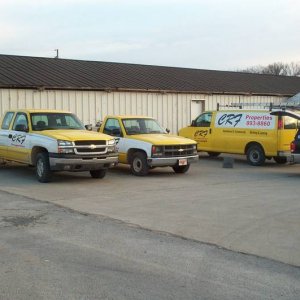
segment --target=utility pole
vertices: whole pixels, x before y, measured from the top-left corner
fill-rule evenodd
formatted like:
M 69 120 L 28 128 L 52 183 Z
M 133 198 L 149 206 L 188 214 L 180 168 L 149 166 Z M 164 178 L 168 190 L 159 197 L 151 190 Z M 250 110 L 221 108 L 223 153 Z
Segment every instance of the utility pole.
M 58 60 L 59 56 L 59 49 L 54 49 L 55 52 L 56 50 L 56 54 L 55 58 L 57 58 Z

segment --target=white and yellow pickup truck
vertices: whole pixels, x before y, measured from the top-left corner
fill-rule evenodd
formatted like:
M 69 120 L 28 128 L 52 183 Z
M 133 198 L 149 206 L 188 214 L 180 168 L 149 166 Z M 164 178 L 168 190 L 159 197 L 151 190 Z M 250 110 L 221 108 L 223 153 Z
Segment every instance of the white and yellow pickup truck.
M 62 111 L 44 110 L 12 110 L 7 111 L 0 122 L 0 159 L 9 161 L 13 161 L 26 164 L 31 165 L 36 167 L 36 176 L 40 182 L 47 182 L 51 179 L 52 171 L 90 171 L 92 178 L 103 178 L 108 168 L 114 166 L 118 161 L 118 156 L 116 150 L 115 139 L 107 135 L 94 132 L 88 131 L 74 114 Z
M 119 154 L 119 163 L 130 164 L 131 171 L 134 175 L 141 176 L 147 175 L 150 169 L 156 167 L 172 167 L 176 173 L 184 173 L 188 171 L 190 163 L 198 161 L 196 142 L 190 139 L 169 134 L 161 127 L 155 119 L 149 117 L 135 116 L 114 116 L 112 115 L 105 118 L 99 130 L 99 132 L 115 137 L 117 145 L 117 149 Z

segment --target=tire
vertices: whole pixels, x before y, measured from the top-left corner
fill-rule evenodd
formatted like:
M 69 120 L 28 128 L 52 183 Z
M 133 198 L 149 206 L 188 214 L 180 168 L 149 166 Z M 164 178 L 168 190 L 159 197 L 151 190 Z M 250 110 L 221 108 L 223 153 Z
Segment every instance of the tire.
M 149 172 L 149 168 L 145 154 L 141 152 L 135 152 L 132 157 L 130 167 L 132 174 L 136 176 L 144 176 L 148 174 Z
M 46 183 L 50 181 L 51 180 L 51 176 L 52 174 L 50 169 L 49 158 L 48 154 L 49 153 L 43 152 L 37 154 L 35 168 L 36 172 L 36 176 L 39 182 Z
M 286 164 L 287 162 L 287 158 L 285 157 L 284 157 L 277 156 L 273 157 L 274 161 L 278 164 Z
M 209 156 L 209 157 L 214 158 L 212 157 L 217 157 L 222 153 L 218 152 L 207 152 Z
M 266 158 L 263 150 L 261 146 L 259 145 L 251 145 L 247 150 L 246 154 L 248 163 L 253 166 L 260 166 L 263 164 L 264 164 Z
M 190 164 L 188 164 L 184 166 L 174 166 L 172 167 L 175 173 L 180 174 L 178 173 L 182 174 L 185 173 L 189 170 Z
M 92 178 L 99 179 L 101 179 L 105 177 L 107 170 L 105 169 L 99 169 L 97 170 L 90 170 L 90 174 Z

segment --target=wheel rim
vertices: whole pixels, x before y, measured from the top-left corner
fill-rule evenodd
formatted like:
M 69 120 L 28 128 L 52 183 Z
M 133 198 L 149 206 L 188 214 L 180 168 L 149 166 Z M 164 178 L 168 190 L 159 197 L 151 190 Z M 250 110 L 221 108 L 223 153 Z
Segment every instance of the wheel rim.
M 260 158 L 260 155 L 258 151 L 254 150 L 251 152 L 251 160 L 254 162 L 258 162 Z
M 42 177 L 44 172 L 44 165 L 42 160 L 40 158 L 37 162 L 37 167 L 36 165 L 37 171 L 37 173 L 39 177 Z
M 142 169 L 143 164 L 142 163 L 141 159 L 137 158 L 136 157 L 133 161 L 133 168 L 135 172 L 139 173 Z

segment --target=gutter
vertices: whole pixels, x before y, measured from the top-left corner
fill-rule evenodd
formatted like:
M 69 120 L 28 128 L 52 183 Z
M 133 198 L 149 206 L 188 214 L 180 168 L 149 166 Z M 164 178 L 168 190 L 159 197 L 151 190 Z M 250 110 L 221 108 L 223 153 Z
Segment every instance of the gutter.
M 114 92 L 126 92 L 153 93 L 168 94 L 172 93 L 187 94 L 194 94 L 217 95 L 232 95 L 255 96 L 269 96 L 286 97 L 290 97 L 294 95 L 294 94 L 267 93 L 261 92 L 241 92 L 219 91 L 213 91 L 189 90 L 183 91 L 173 90 L 151 89 L 134 89 L 128 88 L 108 87 L 104 88 L 84 87 L 77 87 L 67 86 L 63 87 L 57 86 L 40 86 L 32 85 L 34 86 L 7 85 L 9 86 L 0 85 L 0 88 L 7 89 L 31 89 L 39 91 L 54 90 L 64 90 L 71 91 L 69 90 L 78 91 L 96 91 L 109 92 L 107 93 Z

